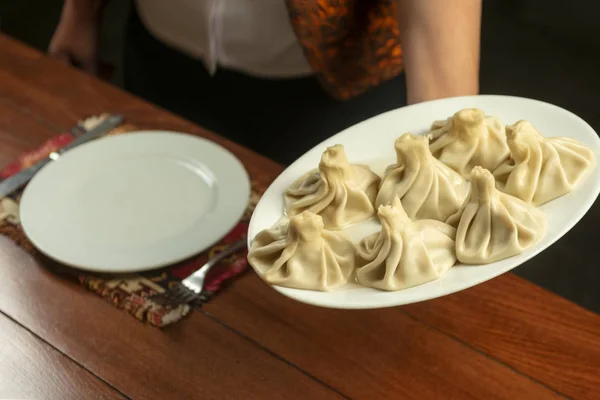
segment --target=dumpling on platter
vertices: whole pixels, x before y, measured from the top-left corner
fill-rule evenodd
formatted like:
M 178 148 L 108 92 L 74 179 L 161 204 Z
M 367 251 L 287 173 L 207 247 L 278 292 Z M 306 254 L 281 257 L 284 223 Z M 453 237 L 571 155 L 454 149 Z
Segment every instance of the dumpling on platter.
M 468 195 L 468 183 L 462 176 L 433 157 L 429 149 L 428 140 L 425 136 L 418 136 L 407 133 L 398 138 L 395 143 L 397 162 L 387 168 L 378 193 L 376 201 L 377 206 L 391 204 L 396 197 L 400 198 L 403 207 L 410 219 L 434 219 L 440 221 L 444 221 L 458 210 Z
M 507 141 L 512 155 L 493 172 L 499 189 L 534 205 L 540 205 L 571 192 L 576 184 L 595 166 L 595 156 L 593 151 L 574 139 L 566 137 L 557 137 L 545 138 L 535 128 L 532 124 L 526 121 L 521 121 L 506 127 Z
M 338 144 L 327 148 L 323 155 L 318 169 L 308 172 L 292 184 L 286 191 L 284 195 L 287 214 L 291 216 L 297 215 L 307 210 L 322 216 L 326 229 L 341 229 L 348 225 L 366 220 L 375 215 L 375 209 L 373 205 L 377 194 L 380 178 L 365 165 L 350 164 L 344 151 L 343 146 Z
M 380 232 L 364 238 L 357 247 L 357 267 L 356 274 L 358 282 L 363 285 L 383 290 L 393 291 L 407 288 L 425 283 L 439 278 L 456 263 L 455 246 L 455 240 L 456 229 L 442 222 L 434 220 L 424 220 L 412 221 L 405 212 L 398 197 L 391 204 L 379 207 L 378 214 L 382 227 Z
M 325 230 L 322 218 L 312 212 L 306 211 L 298 215 L 291 217 L 287 223 L 281 223 L 273 228 L 262 231 L 255 237 L 248 255 L 248 261 L 267 283 L 294 288 L 327 291 L 341 287 L 347 283 L 355 268 L 355 245 L 343 236 L 337 233 Z
M 546 230 L 546 217 L 544 212 L 530 204 L 496 189 L 494 177 L 491 172 L 477 165 L 471 172 L 471 193 L 469 202 L 465 206 L 459 219 L 456 237 L 456 252 L 458 260 L 466 264 L 486 264 L 501 260 L 521 253 L 541 240 Z
M 505 125 L 498 118 L 491 116 L 486 116 L 482 110 L 474 108 L 460 110 L 445 121 L 438 121 L 434 122 L 428 135 L 431 139 L 430 148 L 433 155 L 441 161 L 468 179 L 472 168 L 478 165 L 490 170 L 494 169 L 509 157 L 509 149 L 506 143 Z

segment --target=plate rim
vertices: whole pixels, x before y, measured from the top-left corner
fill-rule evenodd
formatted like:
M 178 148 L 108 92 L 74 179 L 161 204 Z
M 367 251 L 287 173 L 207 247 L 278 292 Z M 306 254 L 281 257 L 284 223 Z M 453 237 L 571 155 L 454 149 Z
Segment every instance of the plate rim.
M 252 267 L 264 283 L 272 289 L 293 300 L 314 306 L 337 309 L 372 309 L 393 307 L 425 301 L 455 293 L 468 289 L 495 278 L 521 265 L 555 244 L 565 235 L 577 225 L 594 204 L 600 194 L 600 183 L 596 183 L 594 193 L 571 220 L 566 229 L 561 229 L 557 237 L 547 246 L 540 248 L 540 244 L 534 246 L 530 252 L 514 265 L 497 270 L 484 279 L 475 281 L 457 290 L 439 291 L 437 295 L 399 302 L 391 301 L 383 301 L 376 305 L 360 302 L 345 304 L 333 304 L 319 298 L 332 293 L 341 293 L 344 289 L 328 292 L 290 288 L 277 285 L 272 285 L 264 281 L 261 274 Z M 260 210 L 261 202 L 269 197 L 270 191 L 274 191 L 289 170 L 304 159 L 336 138 L 363 125 L 367 125 L 374 120 L 389 114 L 398 113 L 400 109 L 408 113 L 412 109 L 426 108 L 438 103 L 472 100 L 476 103 L 480 98 L 501 101 L 524 101 L 553 109 L 577 120 L 584 127 L 595 134 L 597 148 L 592 148 L 596 157 L 594 170 L 590 171 L 590 175 L 600 167 L 599 151 L 600 147 L 600 137 L 589 123 L 576 114 L 562 107 L 541 100 L 518 96 L 486 94 L 469 96 L 460 96 L 434 100 L 405 106 L 384 112 L 359 122 L 329 137 L 307 151 L 280 173 L 265 192 L 255 209 Z M 249 249 L 256 235 L 259 231 L 256 227 L 256 219 L 258 214 L 254 213 L 249 224 L 247 243 Z M 383 291 L 367 287 L 357 287 L 377 293 L 396 293 Z M 309 296 L 296 295 L 295 293 L 309 293 Z M 424 284 L 442 281 L 444 277 Z M 310 298 L 310 294 L 314 295 L 316 299 Z
M 228 229 L 222 228 L 223 233 L 208 241 L 204 247 L 194 251 L 190 250 L 185 254 L 164 262 L 163 261 L 137 267 L 104 267 L 88 266 L 53 255 L 33 236 L 28 231 L 26 227 L 27 214 L 22 211 L 27 208 L 28 200 L 31 196 L 27 196 L 35 182 L 44 178 L 42 172 L 53 165 L 55 161 L 51 161 L 35 174 L 23 191 L 19 204 L 20 224 L 26 237 L 39 252 L 45 256 L 68 267 L 87 272 L 121 274 L 145 272 L 167 267 L 187 260 L 205 251 L 223 239 L 240 221 L 247 207 L 240 206 L 240 210 L 230 214 L 236 216 L 231 218 L 232 223 L 225 225 Z M 240 181 L 236 186 L 245 192 L 246 205 L 250 199 L 251 191 L 251 181 L 247 170 L 244 165 L 234 153 L 220 144 L 195 134 L 178 131 L 155 129 L 145 129 L 130 131 L 115 135 L 106 136 L 95 139 L 69 150 L 62 155 L 60 160 L 68 159 L 69 155 L 94 146 L 99 142 L 118 140 L 128 137 L 159 136 L 177 137 L 186 140 L 195 140 L 212 147 L 227 158 L 227 162 L 238 169 Z M 243 188 L 241 184 L 243 179 L 244 183 Z

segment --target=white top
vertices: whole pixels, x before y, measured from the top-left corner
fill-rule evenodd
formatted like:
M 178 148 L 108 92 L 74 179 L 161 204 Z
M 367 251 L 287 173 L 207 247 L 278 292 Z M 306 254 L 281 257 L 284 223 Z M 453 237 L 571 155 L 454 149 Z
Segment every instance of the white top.
M 212 74 L 221 66 L 261 77 L 281 78 L 307 75 L 312 72 L 293 31 L 284 0 L 137 0 L 137 6 L 140 17 L 149 31 L 158 38 L 171 46 L 192 56 L 203 60 L 208 71 Z

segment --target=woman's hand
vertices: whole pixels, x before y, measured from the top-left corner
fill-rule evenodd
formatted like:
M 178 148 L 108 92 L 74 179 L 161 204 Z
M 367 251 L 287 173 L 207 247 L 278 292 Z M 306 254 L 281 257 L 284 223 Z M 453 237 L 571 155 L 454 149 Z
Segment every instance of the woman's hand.
M 105 4 L 104 0 L 65 0 L 60 20 L 56 30 L 51 40 L 48 51 L 50 55 L 72 65 L 80 68 L 89 73 L 97 75 L 98 71 L 99 31 L 102 10 Z

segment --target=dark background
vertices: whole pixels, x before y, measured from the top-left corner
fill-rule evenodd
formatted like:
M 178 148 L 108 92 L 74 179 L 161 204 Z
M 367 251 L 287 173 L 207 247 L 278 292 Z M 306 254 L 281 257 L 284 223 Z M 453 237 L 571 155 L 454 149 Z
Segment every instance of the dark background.
M 600 2 L 587 0 L 484 0 L 482 34 L 481 93 L 521 95 L 550 102 L 571 110 L 585 119 L 598 131 L 600 127 L 600 114 L 595 111 L 600 99 L 600 62 L 597 56 L 600 51 L 600 27 L 597 23 L 600 16 Z M 0 30 L 45 51 L 59 18 L 62 0 L 0 0 Z M 104 59 L 118 66 L 121 62 L 125 21 L 131 5 L 129 0 L 112 0 L 108 8 L 104 20 L 102 53 Z M 113 81 L 120 85 L 121 79 L 118 72 Z
M 585 0 L 557 1 L 553 0 L 484 0 L 482 32 L 481 93 L 506 94 L 528 97 L 553 103 L 572 111 L 588 121 L 596 131 L 600 131 L 600 58 L 600 26 L 597 22 L 600 16 L 600 2 Z M 596 227 L 600 222 L 600 207 L 597 202 L 581 223 L 555 245 L 516 270 L 517 274 L 572 300 L 596 312 L 600 312 L 600 269 L 596 247 L 600 244 L 596 236 Z M 0 0 L 0 30 L 42 50 L 46 49 L 59 17 L 62 0 Z M 107 10 L 104 20 L 102 57 L 118 67 L 113 83 L 120 85 L 122 81 L 119 67 L 121 63 L 125 22 L 131 5 L 128 0 L 113 0 Z

